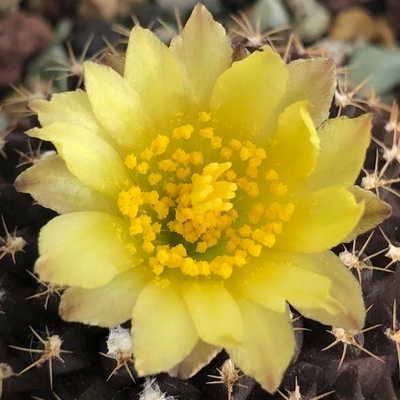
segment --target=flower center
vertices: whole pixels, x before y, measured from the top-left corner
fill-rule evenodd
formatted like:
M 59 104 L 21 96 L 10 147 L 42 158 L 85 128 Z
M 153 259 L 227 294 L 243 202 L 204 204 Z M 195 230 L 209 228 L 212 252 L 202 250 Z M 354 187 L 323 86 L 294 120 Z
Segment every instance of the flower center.
M 217 178 L 231 167 L 233 163 L 227 162 L 222 164 L 214 163 L 207 165 L 204 169 L 202 175 L 194 174 L 192 177 L 192 181 L 193 185 L 190 197 L 193 209 L 197 214 L 204 214 L 205 211 L 212 210 L 221 212 L 224 211 L 228 211 L 233 207 L 232 203 L 225 201 L 234 198 L 237 187 L 237 184 L 225 181 L 216 182 Z
M 235 197 L 235 191 L 238 187 L 235 183 L 224 181 L 217 181 L 217 178 L 224 172 L 231 167 L 232 163 L 217 164 L 219 163 L 213 163 L 206 166 L 201 175 L 196 173 L 191 176 L 192 183 L 183 185 L 180 193 L 176 200 L 175 215 L 175 219 L 169 222 L 168 226 L 171 232 L 175 232 L 181 235 L 187 242 L 192 243 L 197 242 L 196 253 L 203 253 L 210 247 L 216 245 L 221 235 L 222 231 L 228 227 L 236 217 L 236 213 L 226 213 L 233 208 L 233 204 L 227 201 Z
M 203 276 L 218 275 L 225 279 L 230 277 L 234 267 L 242 267 L 253 257 L 259 257 L 264 247 L 271 248 L 275 243 L 277 234 L 282 232 L 283 223 L 290 219 L 294 208 L 294 203 L 278 201 L 287 197 L 288 188 L 279 178 L 279 173 L 268 165 L 265 150 L 248 140 L 244 142 L 234 139 L 225 144 L 223 138 L 215 135 L 210 115 L 206 113 L 199 113 L 198 125 L 184 124 L 172 129 L 171 136 L 159 135 L 137 155 L 131 154 L 126 157 L 125 164 L 130 171 L 136 185 L 119 193 L 118 202 L 120 212 L 129 219 L 130 249 L 140 254 L 139 258 L 145 258 L 154 273 L 160 275 L 172 269 L 178 269 L 186 276 Z

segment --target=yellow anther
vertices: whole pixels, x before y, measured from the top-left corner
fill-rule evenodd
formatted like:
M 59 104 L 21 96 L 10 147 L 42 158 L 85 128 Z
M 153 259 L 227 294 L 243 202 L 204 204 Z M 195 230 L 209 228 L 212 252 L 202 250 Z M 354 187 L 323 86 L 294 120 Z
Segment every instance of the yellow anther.
M 231 149 L 227 147 L 223 147 L 220 152 L 221 157 L 226 158 L 224 159 L 229 160 L 232 156 L 233 152 L 232 149 Z
M 252 230 L 250 226 L 246 224 L 247 225 L 243 225 L 240 229 L 239 227 L 238 233 L 239 231 L 240 236 L 245 237 L 251 236 Z
M 276 221 L 278 222 L 271 222 L 261 226 L 261 228 L 265 233 L 270 234 L 278 234 L 282 232 L 282 222 L 280 221 Z
M 253 150 L 255 151 L 256 149 L 256 147 L 254 143 L 249 140 L 247 140 L 243 142 L 243 146 Z
M 154 186 L 155 185 L 162 180 L 162 175 L 159 173 L 152 173 L 148 176 L 148 180 L 150 184 L 150 185 Z
M 270 223 L 271 227 L 271 230 L 272 232 L 277 234 L 282 233 L 282 222 L 278 221 L 280 222 L 274 222 Z
M 189 139 L 194 130 L 194 128 L 192 125 L 188 124 L 187 124 L 174 129 L 172 134 L 173 138 L 178 139 L 182 138 L 185 139 Z
M 164 219 L 168 216 L 169 212 L 169 208 L 173 206 L 174 203 L 173 200 L 166 196 L 161 199 L 161 201 L 156 202 L 153 206 L 154 211 L 156 212 L 159 219 Z
M 251 156 L 252 153 L 251 150 L 245 147 L 243 147 L 240 151 L 239 156 L 242 161 L 244 161 L 248 160 Z
M 235 241 L 229 240 L 231 241 L 228 241 L 225 247 L 228 252 L 231 253 L 235 251 L 237 246 L 236 245 L 234 242 Z
M 201 131 L 199 132 L 200 136 L 204 138 L 211 139 L 213 137 L 214 133 L 214 129 L 211 127 L 207 127 L 199 130 Z
M 237 177 L 236 173 L 232 170 L 228 170 L 227 172 L 226 170 L 225 176 L 228 181 L 232 181 L 236 179 Z
M 234 150 L 238 150 L 237 151 L 241 149 L 242 148 L 242 144 L 239 140 L 235 139 L 233 139 L 229 142 L 229 146 Z
M 177 185 L 174 183 L 170 182 L 166 182 L 164 186 L 164 190 L 166 190 L 167 194 L 172 198 L 173 198 L 177 197 L 179 193 L 179 189 Z
M 129 214 L 130 210 L 130 206 L 131 198 L 128 192 L 123 191 L 119 193 L 117 204 L 122 214 L 127 215 Z
M 252 238 L 257 242 L 259 242 L 268 247 L 272 247 L 275 243 L 275 235 L 268 233 L 264 232 L 263 230 L 258 228 L 259 229 L 255 229 L 252 233 Z
M 217 149 L 222 147 L 222 138 L 217 136 L 213 136 L 211 139 L 211 146 L 213 149 Z
M 168 246 L 157 246 L 156 251 L 156 258 L 159 263 L 165 266 L 166 265 L 167 265 L 170 259 L 170 252 L 168 248 Z
M 209 113 L 205 112 L 199 112 L 198 114 L 198 118 L 200 122 L 206 122 L 210 121 L 211 117 Z
M 191 172 L 190 168 L 179 168 L 176 172 L 177 177 L 182 180 L 187 177 L 190 173 Z
M 152 228 L 154 233 L 157 234 L 159 234 L 161 231 L 161 227 L 162 227 L 160 223 L 156 222 L 152 224 Z
M 178 148 L 172 155 L 172 159 L 179 163 L 181 163 L 185 165 L 189 163 L 190 161 L 190 155 L 180 148 Z
M 204 253 L 207 249 L 209 247 L 206 242 L 202 241 L 203 242 L 198 242 L 196 248 L 196 252 L 200 253 Z
M 294 205 L 293 203 L 289 203 L 285 205 L 284 205 L 279 212 L 279 214 L 278 216 L 280 220 L 284 222 L 289 221 L 291 217 L 294 210 Z
M 199 275 L 198 265 L 196 263 L 191 257 L 188 257 L 183 260 L 183 264 L 181 268 L 182 272 L 186 275 L 192 276 L 196 276 Z
M 205 276 L 211 275 L 210 274 L 210 270 L 209 263 L 205 261 L 199 261 L 197 262 L 199 274 Z
M 142 190 L 137 186 L 132 186 L 128 191 L 129 196 L 138 204 L 142 204 Z
M 141 154 L 141 158 L 148 161 L 152 158 L 154 154 L 153 153 L 150 149 L 146 148 Z
M 141 163 L 136 166 L 136 170 L 141 174 L 146 174 L 149 168 L 149 164 L 147 162 L 143 162 Z
M 278 174 L 277 174 L 276 170 L 272 169 L 270 169 L 270 170 L 266 172 L 266 179 L 271 181 L 278 180 L 279 178 Z
M 148 253 L 152 253 L 154 251 L 155 247 L 151 241 L 144 241 L 142 247 L 144 251 Z
M 204 163 L 204 159 L 203 154 L 199 151 L 192 151 L 194 152 L 190 153 L 190 163 L 194 165 L 200 165 Z
M 172 172 L 176 171 L 177 167 L 177 164 L 173 161 L 170 159 L 165 159 L 160 161 L 159 160 L 158 166 L 161 171 L 168 172 Z
M 253 197 L 257 197 L 259 193 L 258 185 L 257 182 L 249 182 L 246 177 L 242 177 L 237 180 L 237 183 L 240 188 L 246 192 L 249 196 Z
M 281 204 L 277 202 L 273 202 L 265 211 L 265 216 L 270 219 L 274 219 L 278 218 L 278 216 L 282 208 L 282 206 Z
M 260 160 L 263 160 L 267 158 L 265 149 L 261 148 L 257 148 L 255 152 L 255 153 L 254 157 Z
M 275 181 L 270 183 L 270 191 L 271 193 L 276 195 L 279 196 L 285 195 L 287 193 L 288 189 L 287 185 L 286 185 L 281 182 Z
M 168 137 L 163 135 L 158 135 L 151 143 L 150 149 L 155 155 L 159 155 L 163 154 L 166 150 L 170 141 Z
M 248 166 L 245 171 L 247 175 L 248 176 L 253 179 L 256 179 L 258 176 L 258 168 L 254 166 Z
M 255 243 L 254 240 L 248 239 L 243 239 L 241 242 L 241 247 L 242 249 L 247 251 L 249 254 L 255 257 L 257 257 L 261 254 L 262 246 L 258 244 Z
M 119 194 L 117 204 L 122 214 L 126 215 L 130 218 L 135 218 L 139 210 L 139 206 L 143 204 L 142 194 L 139 187 L 131 187 L 128 192 L 122 190 Z
M 164 270 L 164 267 L 160 264 L 157 262 L 156 258 L 152 257 L 150 257 L 149 260 L 149 264 L 151 269 L 153 273 L 157 276 L 161 275 Z
M 136 167 L 137 163 L 137 159 L 135 155 L 131 154 L 125 157 L 124 163 L 128 169 L 134 169 Z
M 233 269 L 233 261 L 232 257 L 226 256 L 219 256 L 214 259 L 210 264 L 210 269 L 213 273 L 221 276 L 225 279 L 227 279 L 231 276 Z
M 132 219 L 131 219 L 129 231 L 131 235 L 137 235 L 143 233 L 143 229 L 142 224 L 139 218 L 134 218 Z
M 258 203 L 254 204 L 250 211 L 249 218 L 250 223 L 255 224 L 259 223 L 260 218 L 264 211 L 264 208 L 262 204 L 261 203 Z
M 246 264 L 247 260 L 247 257 L 248 253 L 244 250 L 239 249 L 235 251 L 235 257 L 234 255 L 235 265 L 236 265 L 240 267 Z
M 177 253 L 176 254 L 180 255 L 182 257 L 186 257 L 187 255 L 186 249 L 185 248 L 182 244 L 178 244 L 178 245 L 171 249 L 173 250 Z
M 159 195 L 157 191 L 153 191 L 149 192 L 144 192 L 142 195 L 143 203 L 153 205 L 158 201 Z

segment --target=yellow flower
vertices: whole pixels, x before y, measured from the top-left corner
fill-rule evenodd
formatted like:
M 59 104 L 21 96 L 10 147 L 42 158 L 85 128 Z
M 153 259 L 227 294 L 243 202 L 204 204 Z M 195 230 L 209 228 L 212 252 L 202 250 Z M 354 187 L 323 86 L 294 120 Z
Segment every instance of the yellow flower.
M 351 186 L 359 173 L 370 138 L 370 116 L 326 120 L 335 84 L 333 63 L 327 59 L 299 60 L 287 66 L 268 46 L 240 61 L 232 62 L 231 46 L 224 30 L 201 5 L 197 5 L 180 37 L 176 37 L 168 48 L 149 31 L 135 26 L 130 37 L 123 76 L 108 66 L 85 62 L 85 90 L 53 95 L 51 101 L 35 100 L 30 107 L 38 114 L 42 127 L 31 130 L 28 135 L 53 142 L 59 152 L 23 173 L 16 182 L 18 190 L 31 193 L 38 202 L 61 213 L 41 230 L 39 241 L 40 256 L 34 268 L 42 280 L 69 287 L 63 295 L 59 312 L 64 319 L 102 326 L 114 326 L 132 318 L 133 351 L 140 376 L 173 370 L 179 376 L 188 377 L 223 347 L 237 365 L 270 392 L 276 390 L 294 352 L 295 342 L 287 305 L 287 301 L 307 317 L 351 331 L 363 327 L 364 308 L 359 284 L 329 249 L 349 237 L 371 228 L 388 214 L 388 209 L 371 194 Z

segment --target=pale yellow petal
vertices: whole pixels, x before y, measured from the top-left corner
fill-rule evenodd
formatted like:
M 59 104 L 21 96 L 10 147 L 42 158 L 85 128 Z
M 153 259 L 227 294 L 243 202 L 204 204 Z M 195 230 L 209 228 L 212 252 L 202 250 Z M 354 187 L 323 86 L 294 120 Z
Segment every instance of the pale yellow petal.
M 318 130 L 318 135 L 320 139 L 320 151 L 315 168 L 304 184 L 308 190 L 315 190 L 329 186 L 338 185 L 346 187 L 353 184 L 359 174 L 364 162 L 366 150 L 370 142 L 370 135 L 372 115 L 367 114 L 353 119 L 343 117 L 327 120 Z
M 38 114 L 38 118 L 40 123 L 43 127 L 51 124 L 55 122 L 63 122 L 79 126 L 93 132 L 101 137 L 111 144 L 114 144 L 110 136 L 109 136 L 95 117 L 88 99 L 87 93 L 79 89 L 72 92 L 57 93 L 53 94 L 50 101 L 42 99 L 37 99 L 30 102 L 29 107 Z
M 189 310 L 190 314 L 194 321 L 198 333 L 201 339 L 206 342 L 216 346 L 227 347 L 231 347 L 239 344 L 242 337 L 243 325 L 239 309 L 235 301 L 229 292 L 224 286 L 222 282 L 197 282 L 193 280 L 188 280 L 183 285 L 183 295 Z
M 354 331 L 361 329 L 364 323 L 364 317 L 365 313 L 364 308 L 360 285 L 353 275 L 332 252 L 328 251 L 323 253 L 309 254 L 274 252 L 269 255 L 269 259 L 273 262 L 278 263 L 290 263 L 301 269 L 312 273 L 317 274 L 330 280 L 329 295 L 339 306 L 332 310 L 332 301 L 310 302 L 308 304 L 298 296 L 289 300 L 294 307 L 306 317 L 312 319 L 316 320 L 324 324 L 343 328 L 347 330 Z
M 135 368 L 140 376 L 159 373 L 170 369 L 182 361 L 194 348 L 199 338 L 194 325 L 180 291 L 177 287 L 170 283 L 154 281 L 146 285 L 139 295 L 133 310 L 132 320 L 133 352 L 135 359 Z
M 188 379 L 194 375 L 202 368 L 210 363 L 211 361 L 222 349 L 221 347 L 211 345 L 201 340 L 199 340 L 196 345 L 193 349 L 188 356 L 172 369 L 168 371 L 168 375 L 182 379 Z
M 288 78 L 288 72 L 279 55 L 267 47 L 264 51 L 258 51 L 243 60 L 233 63 L 232 67 L 225 71 L 217 81 L 212 92 L 210 107 L 212 117 L 219 134 L 240 139 L 251 137 L 258 133 L 271 116 L 285 91 Z
M 46 158 L 20 174 L 17 178 L 14 184 L 16 188 L 19 192 L 29 193 L 40 205 L 53 210 L 61 214 L 82 211 L 101 211 L 119 216 L 119 210 L 115 201 L 109 197 L 94 191 L 85 185 L 69 171 L 60 156 L 55 155 Z
M 102 212 L 77 212 L 59 216 L 55 218 L 42 228 L 39 237 L 39 250 L 40 256 L 35 265 L 35 270 L 39 275 L 41 280 L 51 282 L 58 285 L 65 285 L 86 288 L 95 288 L 109 283 L 114 276 L 132 267 L 134 260 L 121 240 L 122 232 L 129 230 L 124 220 Z
M 145 120 L 145 115 L 142 110 L 140 97 L 127 81 L 111 68 L 91 62 L 85 62 L 85 85 L 87 92 L 88 98 L 96 118 L 102 125 L 109 135 L 120 145 L 125 148 L 132 148 L 144 134 L 145 125 L 150 121 Z
M 346 189 L 339 187 L 330 187 L 313 193 L 299 199 L 294 205 L 294 210 L 290 220 L 284 223 L 282 234 L 276 235 L 276 239 L 275 249 L 309 253 L 318 252 L 330 249 L 338 244 L 352 231 L 359 221 L 363 213 L 364 207 L 364 203 L 357 203 L 353 195 Z
M 353 186 L 348 189 L 354 196 L 357 202 L 364 202 L 364 211 L 361 218 L 356 226 L 349 235 L 347 235 L 344 241 L 352 241 L 359 235 L 375 227 L 391 215 L 392 207 L 388 204 L 378 198 L 375 194 L 368 190 L 363 189 L 358 186 Z
M 310 104 L 309 112 L 315 126 L 317 127 L 328 118 L 331 104 L 336 86 L 336 69 L 333 59 L 321 58 L 309 58 L 296 60 L 288 64 L 289 76 L 288 89 L 285 94 L 280 105 L 283 109 L 294 102 L 302 100 L 307 100 Z
M 324 304 L 324 307 L 332 312 L 338 313 L 342 311 L 343 306 L 330 296 L 330 280 L 326 277 L 317 274 L 298 267 L 292 264 L 290 259 L 277 261 L 274 260 L 273 253 L 268 252 L 265 256 L 267 261 L 262 262 L 258 261 L 249 265 L 245 269 L 237 271 L 233 278 L 237 288 L 243 296 L 267 308 L 276 312 L 283 313 L 286 309 L 286 300 L 293 304 L 300 305 L 304 307 L 311 307 L 317 304 Z
M 246 374 L 254 378 L 263 388 L 272 393 L 279 387 L 283 374 L 288 366 L 294 353 L 295 347 L 295 341 L 292 326 L 287 312 L 279 313 L 268 310 L 244 298 L 239 298 L 237 301 L 243 320 L 243 337 L 242 342 L 239 346 L 226 349 L 234 363 Z
M 74 175 L 83 183 L 90 188 L 101 193 L 111 196 L 116 197 L 120 191 L 123 184 L 130 182 L 130 177 L 119 155 L 108 143 L 91 131 L 81 127 L 67 123 L 62 123 L 56 122 L 41 129 L 37 128 L 31 129 L 28 133 L 30 136 L 53 142 L 70 172 Z
M 133 308 L 139 293 L 150 278 L 150 272 L 147 273 L 143 268 L 136 267 L 123 273 L 120 273 L 104 286 L 92 289 L 85 289 L 73 287 L 67 289 L 62 296 L 59 311 L 61 318 L 67 321 L 84 323 L 84 324 L 108 327 L 119 325 L 131 319 Z
M 212 16 L 203 5 L 198 4 L 195 7 L 182 32 L 181 36 L 176 36 L 171 42 L 170 49 L 180 65 L 185 82 L 185 96 L 202 109 L 201 111 L 208 111 L 209 101 L 211 92 L 214 85 L 219 76 L 231 65 L 231 59 L 232 53 L 230 40 L 226 35 L 224 28 L 214 20 Z
M 151 116 L 155 125 L 161 129 L 166 127 L 172 116 L 182 112 L 183 102 L 183 84 L 182 75 L 177 61 L 169 50 L 167 46 L 158 39 L 150 30 L 135 26 L 131 32 L 126 56 L 124 76 L 125 78 L 139 95 L 144 107 Z
M 292 191 L 297 182 L 308 176 L 315 166 L 319 149 L 319 140 L 308 111 L 309 107 L 308 101 L 299 101 L 288 106 L 279 117 L 277 129 L 266 148 L 266 163 L 269 168 L 276 170 L 281 181 L 286 185 L 290 185 Z

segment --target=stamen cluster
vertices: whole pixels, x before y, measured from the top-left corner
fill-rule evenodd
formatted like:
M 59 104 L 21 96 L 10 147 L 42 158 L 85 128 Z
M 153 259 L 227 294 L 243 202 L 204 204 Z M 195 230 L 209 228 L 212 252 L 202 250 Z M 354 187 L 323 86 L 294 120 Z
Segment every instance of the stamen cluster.
M 125 164 L 138 184 L 121 191 L 118 198 L 118 206 L 122 214 L 129 218 L 130 250 L 141 257 L 146 257 L 154 274 L 159 276 L 167 269 L 178 269 L 184 274 L 190 276 L 208 276 L 215 273 L 225 279 L 230 277 L 234 267 L 241 267 L 247 263 L 250 257 L 259 257 L 264 247 L 271 248 L 275 243 L 277 234 L 282 232 L 284 222 L 289 221 L 294 209 L 293 202 L 280 202 L 278 198 L 289 197 L 288 186 L 280 180 L 276 170 L 267 165 L 265 150 L 249 140 L 228 139 L 215 134 L 210 114 L 200 111 L 196 126 L 186 123 L 173 128 L 170 135 L 158 135 L 142 152 L 126 155 Z M 194 146 L 204 149 L 201 153 Z M 265 194 L 264 185 L 269 189 Z M 239 218 L 243 213 L 248 216 Z

